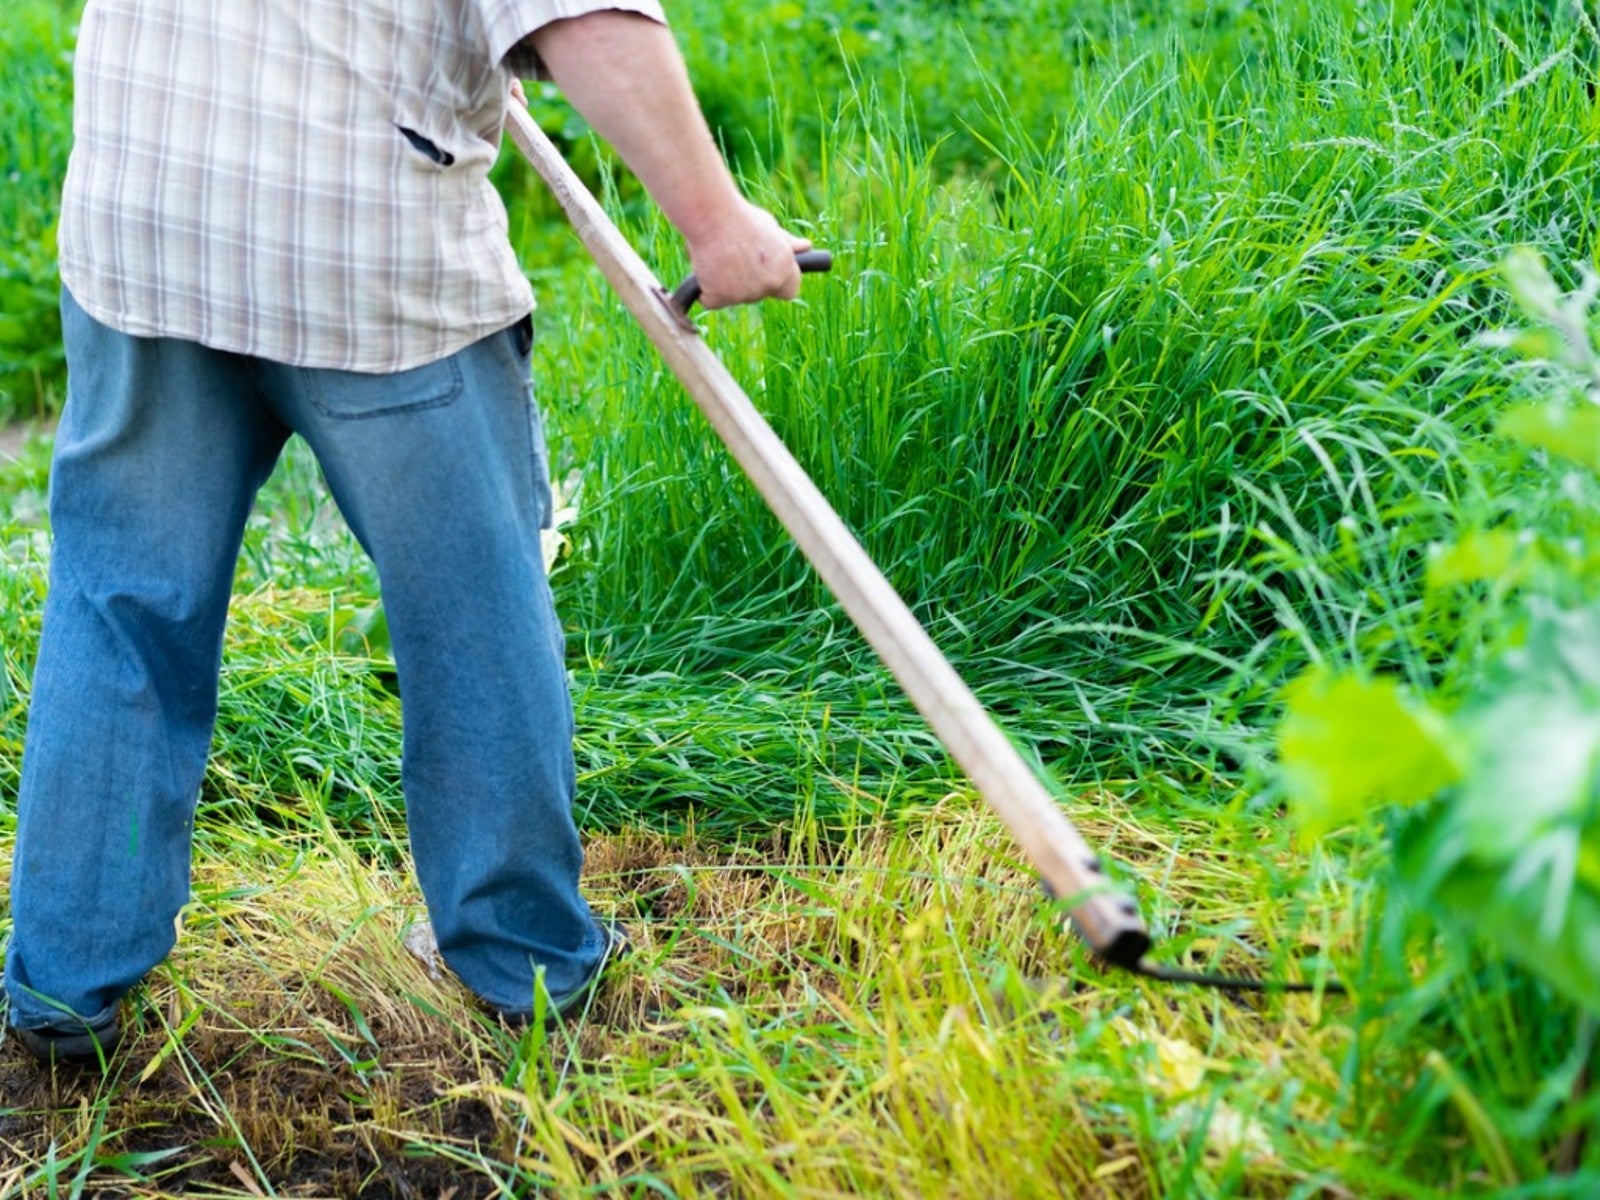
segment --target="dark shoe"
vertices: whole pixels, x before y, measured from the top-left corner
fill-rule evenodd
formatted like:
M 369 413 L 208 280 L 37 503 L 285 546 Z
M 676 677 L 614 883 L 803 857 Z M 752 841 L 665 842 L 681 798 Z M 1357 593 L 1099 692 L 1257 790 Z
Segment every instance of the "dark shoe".
M 116 1017 L 112 1015 L 96 1026 L 83 1026 L 65 1030 L 53 1027 L 34 1029 L 13 1028 L 16 1037 L 42 1065 L 61 1063 L 80 1066 L 100 1065 L 109 1061 L 121 1042 L 122 1032 Z

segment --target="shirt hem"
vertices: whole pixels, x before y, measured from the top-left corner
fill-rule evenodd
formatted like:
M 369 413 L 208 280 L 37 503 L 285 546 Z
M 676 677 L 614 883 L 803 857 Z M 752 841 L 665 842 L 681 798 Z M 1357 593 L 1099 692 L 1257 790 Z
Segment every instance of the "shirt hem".
M 305 354 L 276 353 L 270 338 L 237 338 L 210 333 L 202 327 L 189 327 L 180 322 L 152 322 L 101 303 L 94 296 L 92 287 L 81 289 L 64 262 L 61 266 L 61 285 L 84 312 L 101 324 L 127 336 L 145 338 L 168 338 L 200 345 L 213 350 L 299 368 L 344 371 L 357 374 L 379 375 L 394 374 L 426 366 L 448 357 L 523 320 L 538 308 L 532 297 L 507 307 L 503 314 L 451 328 L 451 335 L 438 339 L 420 353 L 380 358 L 360 355 L 334 357 Z

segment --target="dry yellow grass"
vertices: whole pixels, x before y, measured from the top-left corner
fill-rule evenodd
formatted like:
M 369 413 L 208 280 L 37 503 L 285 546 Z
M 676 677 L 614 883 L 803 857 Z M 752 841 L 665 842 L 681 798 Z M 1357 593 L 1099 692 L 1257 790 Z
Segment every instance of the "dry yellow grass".
M 39 1073 L 11 1042 L 0 1057 L 0 1194 L 42 1194 L 81 1178 L 93 1195 L 489 1196 L 540 1185 L 551 1194 L 994 1196 L 1144 1196 L 1189 1146 L 1197 1173 L 1244 1174 L 1247 1194 L 1278 1195 L 1306 1176 L 1314 1158 L 1284 1118 L 1318 1123 L 1339 1087 L 1318 1000 L 1301 998 L 1242 1003 L 1102 976 L 1052 921 L 991 816 L 955 798 L 832 844 L 807 832 L 737 849 L 637 833 L 594 840 L 587 865 L 595 904 L 625 919 L 637 945 L 587 1012 L 555 1034 L 514 1040 L 447 977 L 435 977 L 402 943 L 422 908 L 408 870 L 365 863 L 329 831 L 313 845 L 208 831 L 180 946 L 128 1007 L 133 1036 L 109 1078 Z M 1224 909 L 1260 882 L 1238 853 L 1203 857 L 1184 848 L 1182 827 L 1154 836 L 1104 797 L 1113 815 L 1089 831 L 1173 886 L 1171 905 Z M 1261 913 L 1262 944 L 1292 939 Z

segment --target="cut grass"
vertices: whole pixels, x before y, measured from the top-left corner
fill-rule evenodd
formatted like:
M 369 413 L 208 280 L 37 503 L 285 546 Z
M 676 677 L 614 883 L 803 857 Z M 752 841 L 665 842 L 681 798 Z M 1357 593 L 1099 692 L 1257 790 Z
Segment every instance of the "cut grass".
M 130 1048 L 107 1083 L 39 1075 L 9 1042 L 0 1072 L 13 1184 L 41 1189 L 50 1173 L 141 1196 L 179 1193 L 384 1194 L 399 1184 L 485 1196 L 528 1187 L 607 1194 L 989 1195 L 1003 1171 L 1008 1195 L 1285 1194 L 1314 1180 L 1333 1186 L 1349 1167 L 1317 1139 L 1341 1107 L 1333 1051 L 1348 1037 L 1312 997 L 1239 1005 L 1100 976 L 1053 921 L 1027 874 L 996 859 L 999 825 L 958 795 L 909 819 L 827 844 L 810 825 L 744 848 L 626 833 L 591 842 L 586 878 L 597 908 L 622 916 L 638 944 L 581 1022 L 545 1039 L 534 1033 L 517 1043 L 400 947 L 419 900 L 404 863 L 377 868 L 330 827 L 315 839 L 246 833 L 235 823 L 203 830 L 194 897 L 177 951 L 134 998 Z M 1171 833 L 1141 830 L 1125 803 L 1103 796 L 1108 814 L 1089 829 L 1154 871 L 1175 865 Z M 1202 898 L 1251 887 L 1237 863 L 1193 861 L 1168 891 L 1173 903 L 1203 913 Z M 1317 887 L 1337 953 L 1348 954 L 1354 925 L 1336 890 Z M 1297 943 L 1267 912 L 1255 933 Z M 1265 1066 L 1251 1060 L 1262 1045 L 1284 1046 Z M 1215 956 L 1243 965 L 1219 939 Z

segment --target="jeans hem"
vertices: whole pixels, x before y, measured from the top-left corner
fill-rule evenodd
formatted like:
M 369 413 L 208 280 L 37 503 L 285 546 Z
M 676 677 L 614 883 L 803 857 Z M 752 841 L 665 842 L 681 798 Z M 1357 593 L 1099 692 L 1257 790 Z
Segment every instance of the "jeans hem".
M 106 1007 L 96 1014 L 86 1019 L 72 1013 L 57 1012 L 42 1018 L 19 1016 L 15 997 L 10 999 L 7 1023 L 12 1027 L 19 1030 L 35 1031 L 48 1030 L 67 1033 L 75 1033 L 81 1030 L 96 1030 L 104 1028 L 115 1019 L 121 1004 L 121 998 Z

